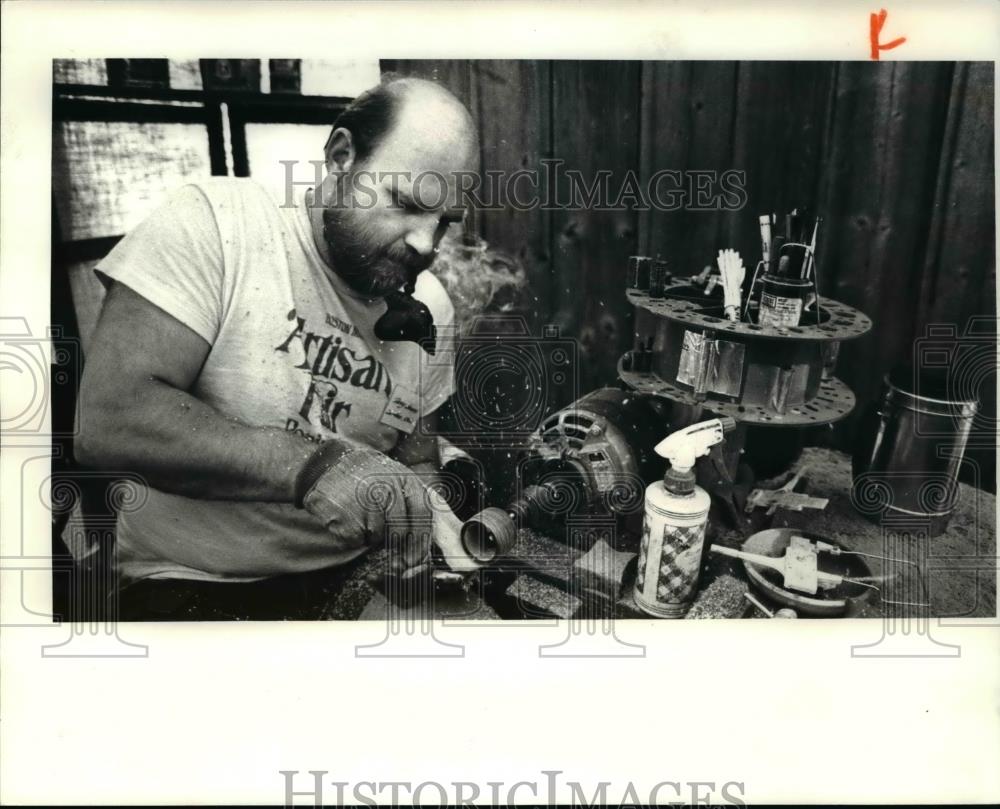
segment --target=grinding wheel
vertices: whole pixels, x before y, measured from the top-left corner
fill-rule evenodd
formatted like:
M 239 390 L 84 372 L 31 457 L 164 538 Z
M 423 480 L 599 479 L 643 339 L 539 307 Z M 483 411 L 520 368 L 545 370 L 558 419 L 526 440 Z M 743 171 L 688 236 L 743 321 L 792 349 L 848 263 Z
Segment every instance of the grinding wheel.
M 780 573 L 744 560 L 743 564 L 752 587 L 769 598 L 800 613 L 817 617 L 838 617 L 844 615 L 852 601 L 862 601 L 872 590 L 863 586 L 845 582 L 829 590 L 821 590 L 815 595 L 810 595 L 785 588 Z M 750 536 L 742 546 L 742 551 L 780 558 L 790 543 L 793 536 L 800 536 L 810 540 L 826 542 L 846 550 L 844 545 L 831 538 L 791 528 L 780 528 L 761 531 Z M 837 556 L 827 553 L 820 553 L 821 570 L 843 576 L 855 578 L 870 576 L 872 572 L 862 558 L 849 554 Z

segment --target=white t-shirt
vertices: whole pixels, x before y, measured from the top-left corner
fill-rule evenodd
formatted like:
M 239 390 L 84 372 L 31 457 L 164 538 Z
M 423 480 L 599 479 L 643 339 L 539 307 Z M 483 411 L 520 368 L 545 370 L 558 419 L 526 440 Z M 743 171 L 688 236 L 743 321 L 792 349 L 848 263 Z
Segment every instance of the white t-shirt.
M 437 409 L 453 393 L 453 307 L 441 283 L 428 271 L 419 275 L 414 296 L 428 305 L 438 329 L 438 352 L 433 358 L 413 342 L 382 342 L 373 335 L 373 324 L 387 310 L 384 300 L 368 300 L 349 289 L 322 260 L 314 243 L 302 192 L 293 207 L 284 208 L 259 186 L 246 179 L 218 178 L 182 188 L 124 239 L 99 265 L 99 272 L 126 285 L 200 335 L 212 347 L 190 393 L 225 415 L 253 426 L 278 426 L 317 441 L 336 435 L 353 438 L 383 452 L 393 449 L 407 425 Z M 166 577 L 224 580 L 245 580 L 342 564 L 363 553 L 363 545 L 340 545 L 310 514 L 289 504 L 201 500 L 166 493 L 150 487 L 140 509 L 119 513 L 117 536 L 118 569 L 123 578 Z

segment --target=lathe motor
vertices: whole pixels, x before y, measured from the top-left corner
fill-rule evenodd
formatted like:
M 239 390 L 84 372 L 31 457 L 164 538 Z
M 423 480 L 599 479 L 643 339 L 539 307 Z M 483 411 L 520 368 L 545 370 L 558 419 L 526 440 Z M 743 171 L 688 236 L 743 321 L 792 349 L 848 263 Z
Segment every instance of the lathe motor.
M 664 462 L 652 449 L 669 431 L 669 402 L 614 388 L 604 388 L 592 392 L 546 418 L 529 440 L 528 448 L 519 466 L 517 481 L 518 495 L 507 508 L 489 507 L 470 518 L 464 525 L 460 536 L 467 553 L 483 564 L 507 553 L 515 544 L 518 527 L 539 527 L 574 514 L 602 514 L 618 515 L 641 512 L 645 485 L 663 474 Z

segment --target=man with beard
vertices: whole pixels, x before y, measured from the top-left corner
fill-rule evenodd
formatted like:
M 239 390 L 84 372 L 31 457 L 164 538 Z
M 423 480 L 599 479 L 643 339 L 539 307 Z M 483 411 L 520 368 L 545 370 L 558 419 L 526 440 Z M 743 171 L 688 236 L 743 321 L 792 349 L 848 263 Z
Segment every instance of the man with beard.
M 97 269 L 108 291 L 81 381 L 76 459 L 88 466 L 140 475 L 146 482 L 138 507 L 118 513 L 116 556 L 121 618 L 293 617 L 304 605 L 287 596 L 312 591 L 304 582 L 324 581 L 374 545 L 389 541 L 391 570 L 403 578 L 426 563 L 435 513 L 416 474 L 438 468 L 435 413 L 453 391 L 452 353 L 448 341 L 455 314 L 446 292 L 427 269 L 449 224 L 462 220 L 457 177 L 478 168 L 478 140 L 469 114 L 459 101 L 435 83 L 394 78 L 363 94 L 338 118 L 326 145 L 324 181 L 291 200 L 278 201 L 248 179 L 218 178 L 184 187 L 119 243 Z

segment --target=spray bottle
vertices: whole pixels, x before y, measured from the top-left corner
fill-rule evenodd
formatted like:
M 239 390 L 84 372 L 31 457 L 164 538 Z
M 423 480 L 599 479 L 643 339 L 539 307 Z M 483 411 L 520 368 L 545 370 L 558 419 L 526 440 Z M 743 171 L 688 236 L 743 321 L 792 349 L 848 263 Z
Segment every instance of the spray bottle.
M 646 489 L 644 520 L 635 591 L 635 602 L 646 613 L 661 617 L 680 618 L 687 612 L 697 590 L 710 498 L 704 490 L 696 485 L 694 467 L 697 458 L 708 453 L 711 447 L 721 442 L 725 434 L 735 428 L 736 422 L 728 417 L 700 422 L 673 433 L 654 447 L 657 453 L 668 460 L 670 465 L 662 481 L 655 482 Z

